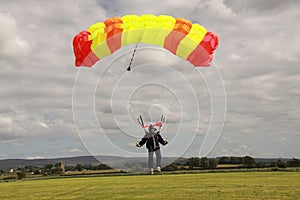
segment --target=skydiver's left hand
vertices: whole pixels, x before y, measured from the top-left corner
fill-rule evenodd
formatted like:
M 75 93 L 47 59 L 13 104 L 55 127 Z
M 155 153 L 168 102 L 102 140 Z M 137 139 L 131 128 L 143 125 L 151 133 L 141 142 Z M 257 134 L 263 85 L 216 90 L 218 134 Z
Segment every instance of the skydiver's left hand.
M 138 141 L 137 140 L 136 145 L 137 147 L 141 147 Z

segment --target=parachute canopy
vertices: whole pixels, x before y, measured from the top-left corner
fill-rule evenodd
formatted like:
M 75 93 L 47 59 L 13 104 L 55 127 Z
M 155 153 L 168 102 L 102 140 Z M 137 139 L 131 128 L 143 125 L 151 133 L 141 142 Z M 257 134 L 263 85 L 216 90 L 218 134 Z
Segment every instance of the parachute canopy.
M 75 63 L 76 66 L 83 66 L 92 67 L 96 62 L 104 57 L 112 54 L 121 47 L 131 44 L 140 43 L 155 45 L 166 49 L 176 55 L 188 61 L 196 67 L 199 66 L 210 66 L 213 57 L 213 53 L 218 45 L 218 39 L 217 35 L 211 32 L 207 32 L 204 27 L 196 23 L 192 24 L 189 20 L 181 18 L 175 18 L 171 16 L 163 15 L 158 16 L 152 15 L 143 15 L 139 16 L 135 15 L 124 15 L 126 16 L 110 18 L 102 22 L 98 22 L 92 25 L 86 30 L 79 33 L 74 37 L 73 42 L 74 53 L 76 58 Z

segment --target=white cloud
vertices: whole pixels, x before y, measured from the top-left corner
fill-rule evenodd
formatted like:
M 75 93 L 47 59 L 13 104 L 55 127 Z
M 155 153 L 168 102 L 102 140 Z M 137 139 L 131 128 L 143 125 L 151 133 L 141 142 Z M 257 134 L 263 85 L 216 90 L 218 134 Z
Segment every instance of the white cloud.
M 65 152 L 70 153 L 81 153 L 82 151 L 82 150 L 77 148 L 73 148 L 71 149 L 67 149 L 60 151 L 63 153 L 67 153 Z
M 31 157 L 27 157 L 26 159 L 30 160 L 39 159 L 47 159 L 45 157 L 41 156 L 35 156 Z

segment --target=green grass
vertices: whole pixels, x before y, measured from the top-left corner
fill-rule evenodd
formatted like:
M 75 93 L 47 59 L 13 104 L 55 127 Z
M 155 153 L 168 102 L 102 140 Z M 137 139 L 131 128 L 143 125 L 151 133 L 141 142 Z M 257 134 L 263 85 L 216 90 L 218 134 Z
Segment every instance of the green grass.
M 216 173 L 180 174 L 147 175 L 125 176 L 111 176 L 93 177 L 71 178 L 48 179 L 40 180 L 25 180 L 9 182 L 0 182 L 0 199 L 82 199 L 176 199 L 256 199 L 300 199 L 300 172 L 230 172 L 222 173 L 218 172 Z

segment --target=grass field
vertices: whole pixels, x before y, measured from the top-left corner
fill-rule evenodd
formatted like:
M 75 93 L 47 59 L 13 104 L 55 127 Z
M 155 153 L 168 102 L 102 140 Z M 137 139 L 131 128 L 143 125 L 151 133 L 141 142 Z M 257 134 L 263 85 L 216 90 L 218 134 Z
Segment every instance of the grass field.
M 83 199 L 206 199 L 276 199 L 300 199 L 300 172 L 231 172 L 221 173 L 216 173 L 179 174 L 147 175 L 121 176 L 84 177 L 78 178 L 65 178 L 37 180 L 26 180 L 7 182 L 0 182 L 0 199 Z

